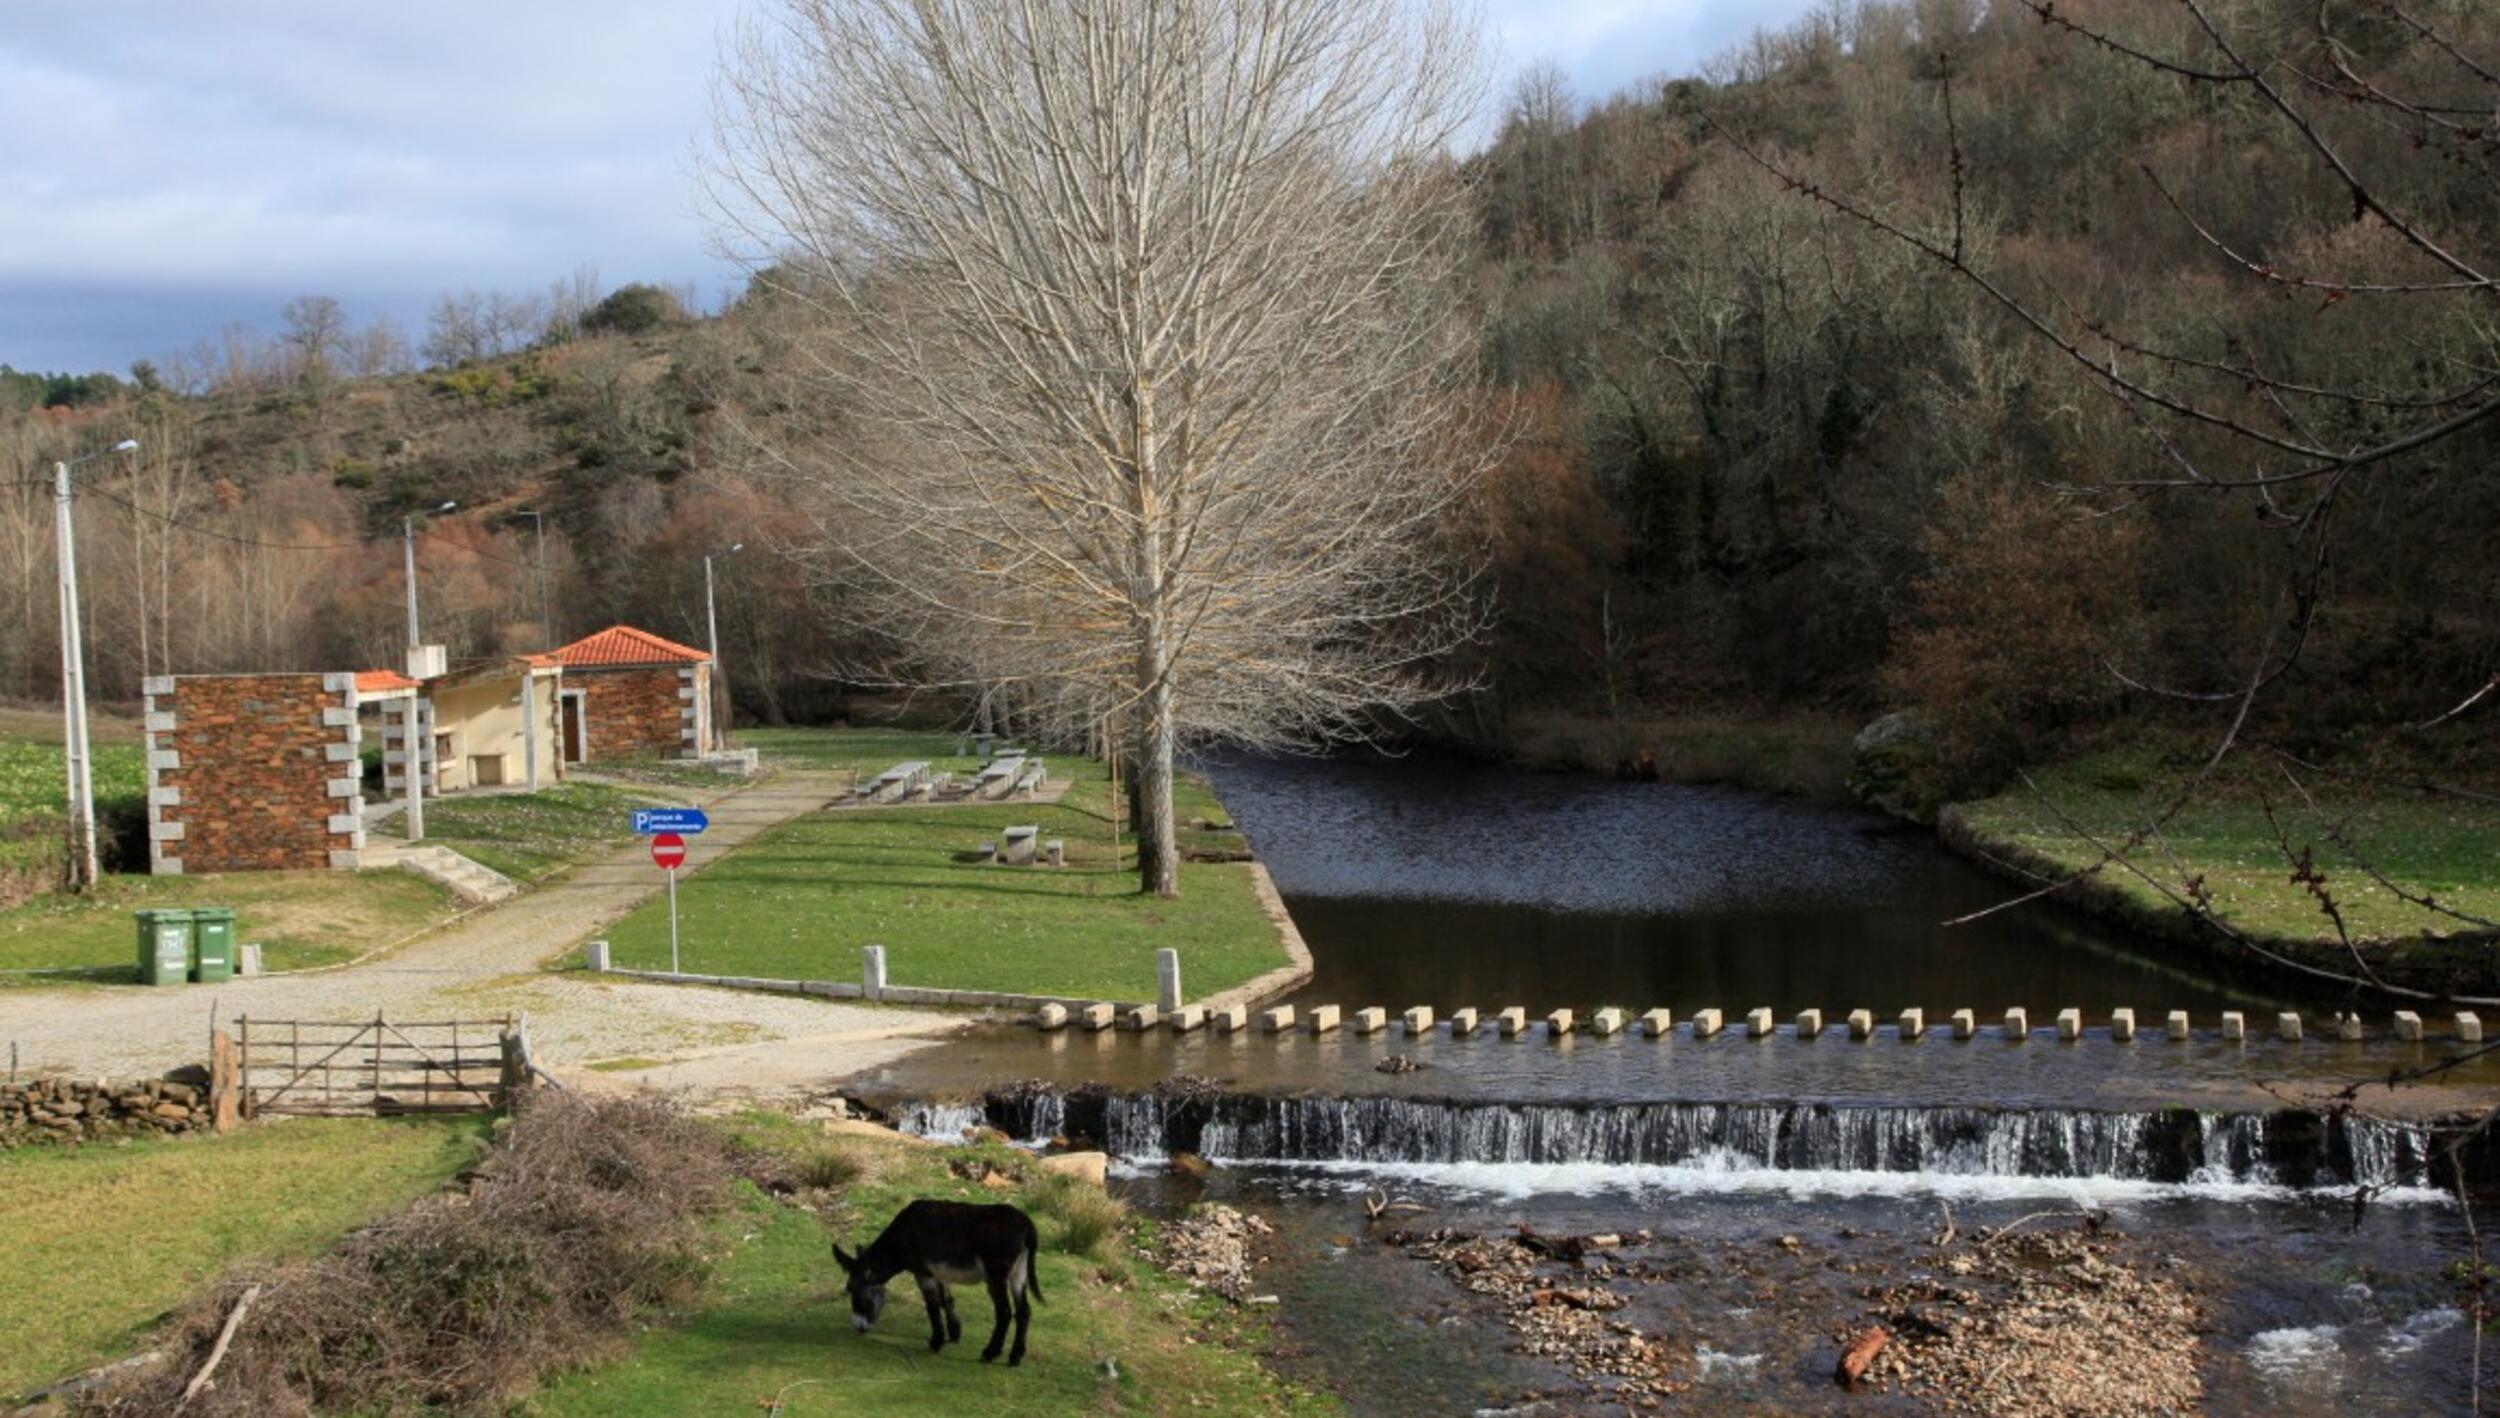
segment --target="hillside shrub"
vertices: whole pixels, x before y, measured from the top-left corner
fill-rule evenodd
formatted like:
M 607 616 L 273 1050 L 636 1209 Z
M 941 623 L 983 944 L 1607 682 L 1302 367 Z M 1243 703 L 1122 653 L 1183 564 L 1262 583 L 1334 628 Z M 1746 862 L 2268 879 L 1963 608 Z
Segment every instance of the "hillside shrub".
M 609 294 L 582 317 L 581 327 L 585 332 L 637 335 L 667 326 L 684 323 L 689 317 L 677 298 L 663 288 L 645 283 L 631 283 Z

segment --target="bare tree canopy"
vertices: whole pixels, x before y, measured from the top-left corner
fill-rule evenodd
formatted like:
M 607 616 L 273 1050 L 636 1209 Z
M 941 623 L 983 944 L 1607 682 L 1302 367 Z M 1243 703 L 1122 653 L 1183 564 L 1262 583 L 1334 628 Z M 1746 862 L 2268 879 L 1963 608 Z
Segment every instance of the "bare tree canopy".
M 1483 466 L 1489 441 L 1470 428 L 1473 321 L 1464 295 L 1467 198 L 1447 151 L 1477 99 L 1480 49 L 1472 25 L 1438 4 L 1371 0 L 1109 0 L 1081 7 L 960 0 L 783 0 L 739 42 L 722 72 L 716 195 L 769 279 L 829 317 L 798 346 L 812 398 L 844 414 L 835 436 L 767 448 L 782 472 L 814 493 L 818 557 L 861 587 L 853 601 L 908 652 L 918 682 L 1010 686 L 1018 705 L 1067 730 L 1116 720 L 1137 752 L 1142 875 L 1151 891 L 1176 889 L 1169 775 L 1183 741 L 1319 742 L 1360 734 L 1366 713 L 1414 705 L 1453 688 L 1429 666 L 1475 629 L 1467 568 L 1447 556 L 1446 514 Z

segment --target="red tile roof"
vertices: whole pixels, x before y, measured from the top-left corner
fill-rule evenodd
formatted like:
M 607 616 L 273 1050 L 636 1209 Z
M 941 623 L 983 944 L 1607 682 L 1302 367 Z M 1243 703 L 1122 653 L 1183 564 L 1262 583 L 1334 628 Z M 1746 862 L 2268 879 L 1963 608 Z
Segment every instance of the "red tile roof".
M 595 668 L 709 662 L 710 655 L 630 626 L 616 625 L 553 651 L 555 657 L 565 668 Z
M 413 689 L 419 687 L 418 682 L 398 672 L 386 669 L 359 671 L 356 676 L 356 686 L 359 692 L 377 692 L 389 690 Z

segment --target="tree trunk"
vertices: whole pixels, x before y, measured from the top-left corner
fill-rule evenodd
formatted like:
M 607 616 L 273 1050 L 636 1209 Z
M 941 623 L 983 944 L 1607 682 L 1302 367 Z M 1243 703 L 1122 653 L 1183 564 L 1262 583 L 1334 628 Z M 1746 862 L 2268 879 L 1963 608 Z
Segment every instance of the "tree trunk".
M 1172 796 L 1176 736 L 1169 676 L 1160 672 L 1160 640 L 1150 637 L 1149 648 L 1141 659 L 1141 677 L 1149 681 L 1143 698 L 1138 750 L 1135 756 L 1133 831 L 1138 847 L 1142 891 L 1166 899 L 1179 896 L 1177 839 Z

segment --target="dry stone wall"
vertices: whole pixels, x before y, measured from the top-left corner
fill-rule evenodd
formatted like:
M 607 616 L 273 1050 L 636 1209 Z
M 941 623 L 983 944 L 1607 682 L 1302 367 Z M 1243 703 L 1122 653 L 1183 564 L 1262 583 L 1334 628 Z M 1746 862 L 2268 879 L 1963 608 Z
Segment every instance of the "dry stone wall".
M 692 666 L 655 666 L 607 669 L 569 668 L 564 677 L 566 688 L 583 690 L 589 757 L 594 763 L 603 759 L 697 756 L 696 701 L 708 683 L 705 668 Z
M 49 1142 L 70 1142 L 105 1137 L 209 1130 L 212 1122 L 205 1083 L 172 1078 L 116 1084 L 103 1079 L 78 1082 L 56 1077 L 0 1085 L 0 1147 Z
M 145 682 L 150 856 L 157 874 L 354 867 L 364 844 L 357 693 L 353 674 L 152 677 Z

